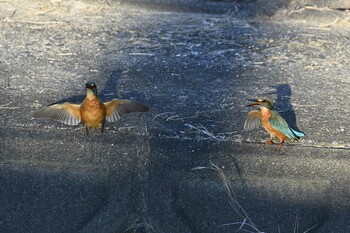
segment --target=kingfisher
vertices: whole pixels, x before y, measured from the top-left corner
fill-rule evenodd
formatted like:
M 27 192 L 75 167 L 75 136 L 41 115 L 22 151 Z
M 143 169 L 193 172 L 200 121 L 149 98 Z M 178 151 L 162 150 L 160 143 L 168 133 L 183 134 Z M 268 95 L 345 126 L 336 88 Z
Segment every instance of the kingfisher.
M 296 141 L 301 137 L 305 136 L 304 133 L 298 131 L 291 128 L 288 124 L 280 115 L 277 111 L 273 110 L 273 106 L 269 100 L 261 98 L 257 99 L 247 99 L 248 101 L 252 101 L 253 103 L 245 106 L 247 107 L 254 106 L 259 106 L 261 110 L 253 110 L 249 112 L 244 124 L 244 129 L 249 131 L 254 129 L 261 125 L 262 125 L 265 130 L 270 134 L 270 139 L 265 144 L 273 144 L 273 139 L 277 138 L 281 141 L 276 149 L 277 152 L 281 149 L 283 144 L 285 140 L 290 139 Z
M 104 131 L 105 121 L 114 122 L 118 120 L 123 116 L 129 113 L 136 112 L 145 112 L 149 111 L 149 107 L 143 104 L 129 100 L 125 100 L 113 99 L 107 102 L 102 102 L 97 95 L 97 87 L 95 83 L 91 82 L 85 83 L 86 94 L 85 98 L 81 104 L 70 103 L 68 102 L 60 104 L 54 104 L 43 108 L 33 113 L 34 118 L 52 119 L 59 122 L 69 125 L 77 125 L 82 122 L 83 125 L 86 129 L 87 134 L 89 134 L 89 128 L 101 128 L 101 135 Z

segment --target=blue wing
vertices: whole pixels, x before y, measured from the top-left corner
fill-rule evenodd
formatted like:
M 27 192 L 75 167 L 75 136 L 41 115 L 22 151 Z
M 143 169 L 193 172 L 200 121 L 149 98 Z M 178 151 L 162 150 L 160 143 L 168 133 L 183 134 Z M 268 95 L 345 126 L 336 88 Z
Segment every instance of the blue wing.
M 288 123 L 275 111 L 270 111 L 272 112 L 272 116 L 269 120 L 270 123 L 272 127 L 278 130 L 288 137 L 289 139 L 298 140 L 300 136 L 301 137 L 304 136 L 304 133 L 296 131 L 289 127 Z

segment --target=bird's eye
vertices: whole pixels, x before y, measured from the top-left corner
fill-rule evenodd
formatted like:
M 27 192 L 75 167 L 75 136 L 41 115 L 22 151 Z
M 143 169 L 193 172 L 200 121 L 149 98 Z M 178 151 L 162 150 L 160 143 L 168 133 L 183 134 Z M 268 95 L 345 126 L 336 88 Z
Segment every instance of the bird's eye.
M 268 101 L 265 99 L 261 101 L 264 103 Z

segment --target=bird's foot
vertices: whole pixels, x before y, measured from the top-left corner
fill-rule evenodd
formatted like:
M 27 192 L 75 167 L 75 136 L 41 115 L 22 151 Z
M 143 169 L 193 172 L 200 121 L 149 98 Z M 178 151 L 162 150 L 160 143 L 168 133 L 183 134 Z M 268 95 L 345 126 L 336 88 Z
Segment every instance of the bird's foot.
M 271 139 L 265 142 L 267 143 L 264 143 L 268 145 L 273 144 L 273 139 Z
M 280 151 L 284 142 L 285 141 L 281 141 L 281 142 L 277 147 L 275 151 L 278 152 Z
M 89 137 L 89 131 L 88 127 L 85 127 L 86 131 L 86 136 Z

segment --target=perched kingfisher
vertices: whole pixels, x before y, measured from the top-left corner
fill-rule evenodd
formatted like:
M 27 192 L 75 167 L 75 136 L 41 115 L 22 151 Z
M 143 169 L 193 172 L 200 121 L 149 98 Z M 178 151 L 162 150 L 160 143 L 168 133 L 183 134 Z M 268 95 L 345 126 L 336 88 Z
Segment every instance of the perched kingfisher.
M 145 112 L 149 111 L 149 107 L 140 103 L 129 100 L 120 100 L 116 99 L 106 102 L 102 102 L 97 95 L 97 88 L 96 84 L 92 82 L 89 82 L 85 84 L 86 90 L 86 94 L 85 98 L 81 104 L 68 103 L 68 102 L 61 104 L 54 104 L 41 109 L 33 113 L 33 117 L 36 118 L 52 119 L 59 122 L 69 125 L 78 125 L 81 121 L 88 134 L 90 128 L 101 128 L 101 132 L 103 134 L 105 122 L 114 122 L 118 120 L 123 116 L 129 113 L 136 112 Z
M 280 150 L 285 140 L 290 139 L 295 141 L 299 139 L 304 136 L 304 133 L 295 130 L 291 128 L 285 120 L 281 117 L 279 113 L 273 110 L 273 106 L 269 100 L 260 98 L 258 99 L 247 99 L 248 101 L 252 101 L 253 103 L 245 106 L 247 107 L 252 106 L 260 106 L 260 111 L 254 110 L 249 112 L 244 124 L 244 130 L 252 130 L 256 128 L 261 125 L 265 128 L 265 129 L 270 135 L 270 140 L 267 141 L 266 144 L 272 144 L 275 137 L 279 139 L 280 143 L 276 149 L 276 152 Z

